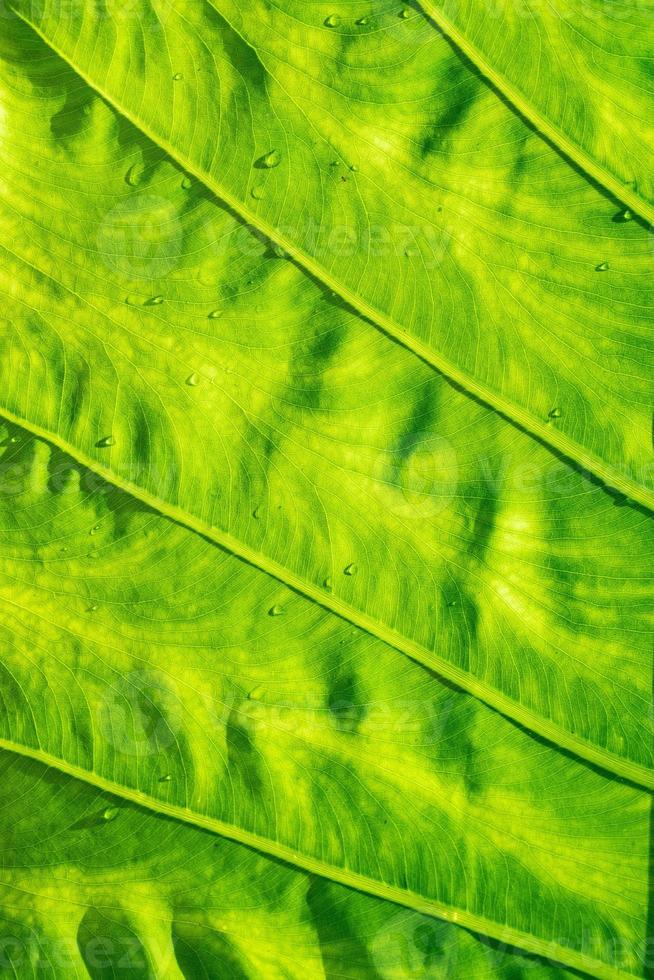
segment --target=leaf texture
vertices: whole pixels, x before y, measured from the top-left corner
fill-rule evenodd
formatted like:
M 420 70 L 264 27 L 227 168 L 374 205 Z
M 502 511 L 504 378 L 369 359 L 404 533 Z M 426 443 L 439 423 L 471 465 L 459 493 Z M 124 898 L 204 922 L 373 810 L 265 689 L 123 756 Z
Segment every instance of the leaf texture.
M 652 748 L 648 720 L 652 663 L 651 555 L 653 527 L 649 514 L 616 499 L 383 336 L 238 222 L 91 91 L 27 29 L 17 30 L 5 45 L 5 122 L 3 208 L 4 241 L 1 279 L 5 316 L 2 410 L 73 453 L 112 481 L 216 541 L 559 744 L 624 776 L 652 786 Z M 620 703 L 619 725 L 606 706 Z
M 4 438 L 0 528 L 4 708 L 0 726 L 1 744 L 159 812 L 217 832 L 330 879 L 606 977 L 639 973 L 644 955 L 649 795 L 617 782 L 540 742 L 466 693 L 459 692 L 384 644 L 108 485 L 47 444 L 12 426 Z
M 15 0 L 11 4 L 102 94 L 256 227 L 279 243 L 321 281 L 434 366 L 614 486 L 650 507 L 654 504 L 652 453 L 652 240 L 646 226 L 613 220 L 623 209 L 528 126 L 417 10 L 403 17 L 394 0 L 380 0 L 362 25 L 353 5 L 259 0 L 244 10 L 230 0 L 209 3 L 136 0 L 127 7 L 105 0 L 97 3 Z M 556 427 L 546 424 L 553 405 L 561 410 Z
M 525 0 L 518 3 L 495 0 L 491 3 L 475 4 L 466 0 L 424 0 L 422 6 L 452 35 L 474 61 L 527 116 L 581 167 L 652 223 L 654 219 L 654 127 L 654 88 L 651 64 L 652 54 L 651 29 L 654 7 L 650 1 L 569 3 L 564 0 Z
M 571 980 L 575 975 L 549 962 L 541 962 L 501 944 L 492 944 L 457 927 L 384 902 L 302 872 L 229 841 L 148 812 L 29 760 L 4 752 L 0 754 L 0 776 L 9 804 L 0 805 L 0 946 L 3 969 L 15 976 L 94 980 L 123 976 L 255 980 L 264 976 L 287 980 L 336 977 L 389 980 L 433 977 L 436 971 L 459 975 L 512 980 Z

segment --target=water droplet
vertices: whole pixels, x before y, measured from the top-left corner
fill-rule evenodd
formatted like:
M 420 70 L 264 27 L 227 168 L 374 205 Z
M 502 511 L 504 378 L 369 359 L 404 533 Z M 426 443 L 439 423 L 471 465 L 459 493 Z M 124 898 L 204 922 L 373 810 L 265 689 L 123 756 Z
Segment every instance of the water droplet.
M 277 167 L 281 161 L 281 155 L 278 150 L 273 150 L 262 156 L 261 163 L 265 168 L 270 169 Z
M 273 252 L 276 257 L 281 258 L 287 258 L 288 254 L 281 245 L 275 244 L 273 247 Z
M 170 774 L 165 774 L 159 778 L 159 783 L 170 782 L 172 778 Z
M 273 617 L 281 615 L 285 612 L 281 605 L 273 605 L 269 610 L 269 615 Z
M 256 520 L 260 519 L 261 513 L 261 508 L 262 507 L 258 506 L 253 510 L 252 515 L 252 517 Z
M 115 819 L 118 815 L 120 811 L 118 807 L 109 807 L 104 810 L 103 815 L 103 819 L 106 821 L 111 821 Z
M 251 195 L 254 199 L 259 200 L 264 197 L 264 189 L 262 185 L 255 185 L 251 190 Z
M 139 164 L 134 164 L 129 167 L 125 176 L 125 180 L 128 185 L 134 187 L 138 186 L 140 184 L 143 174 L 143 167 Z
M 341 21 L 340 16 L 332 14 L 327 17 L 324 22 L 324 25 L 331 28 L 339 27 Z
M 110 448 L 116 444 L 116 439 L 111 435 L 101 438 L 96 444 L 96 448 Z
M 151 306 L 157 306 L 163 303 L 164 299 L 162 295 L 157 295 L 152 297 L 146 301 L 144 305 Z
M 366 26 L 369 22 L 369 18 L 365 16 L 363 16 L 356 20 L 356 25 L 359 26 Z
M 400 11 L 399 15 L 400 19 L 407 20 L 410 16 L 410 11 L 405 8 Z
M 11 437 L 10 436 L 9 442 L 14 445 L 20 442 L 20 437 L 16 435 L 15 435 Z
M 174 81 L 178 81 L 183 80 L 184 76 L 182 72 L 178 72 L 173 75 L 173 79 Z
M 609 270 L 609 266 L 608 262 L 602 262 L 595 267 L 595 271 L 599 272 L 603 272 Z
M 617 214 L 614 218 L 614 221 L 621 222 L 627 222 L 633 220 L 633 215 L 632 210 L 626 209 Z
M 354 576 L 357 572 L 357 566 L 354 562 L 347 565 L 344 569 L 344 574 L 350 576 Z
M 404 251 L 405 257 L 410 258 L 415 256 L 419 254 L 417 248 L 413 246 L 408 246 Z
M 193 373 L 186 378 L 186 385 L 193 387 L 200 385 L 200 377 L 197 373 Z
M 188 176 L 185 176 L 182 181 L 181 186 L 184 190 L 190 190 L 193 185 L 192 178 Z
M 219 309 L 214 309 L 216 310 L 211 311 L 208 316 L 209 319 L 217 319 L 221 317 L 222 313 L 223 312 Z
M 560 407 L 553 407 L 548 414 L 549 419 L 557 419 L 561 417 L 562 413 Z
M 333 586 L 333 581 L 331 577 L 332 576 L 328 576 L 323 580 L 323 585 L 326 590 L 331 591 Z
M 355 164 L 351 164 L 353 165 L 350 165 L 350 170 L 353 172 L 358 172 L 359 170 L 359 166 Z
M 258 685 L 250 691 L 248 695 L 248 699 L 253 700 L 260 700 L 265 693 L 265 689 L 262 685 Z
M 96 525 L 92 527 L 89 533 L 92 535 L 96 534 L 99 530 L 100 530 L 101 526 L 100 524 L 96 524 Z
M 89 607 L 88 606 L 87 612 L 94 612 L 98 610 L 98 605 L 93 605 Z

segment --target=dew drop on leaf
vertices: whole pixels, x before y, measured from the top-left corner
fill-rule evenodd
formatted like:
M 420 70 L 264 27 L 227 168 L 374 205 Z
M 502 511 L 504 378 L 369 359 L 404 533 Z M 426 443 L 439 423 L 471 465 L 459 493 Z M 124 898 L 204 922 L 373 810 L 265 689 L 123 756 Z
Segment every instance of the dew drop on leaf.
M 333 586 L 333 582 L 332 578 L 329 576 L 324 579 L 323 584 L 324 588 L 329 591 L 331 591 Z
M 609 266 L 608 262 L 602 262 L 595 267 L 596 272 L 603 272 L 608 270 Z
M 264 694 L 265 690 L 263 686 L 259 685 L 254 688 L 250 691 L 248 695 L 248 699 L 253 700 L 260 700 Z
M 183 80 L 184 76 L 182 72 L 178 72 L 173 75 L 173 79 L 174 81 L 178 81 Z
M 399 16 L 401 19 L 405 20 L 409 18 L 410 16 L 410 11 L 405 8 L 400 11 Z
M 151 306 L 157 306 L 162 304 L 164 300 L 162 295 L 157 295 L 152 297 L 146 301 L 144 305 Z
M 119 812 L 119 807 L 109 807 L 104 810 L 103 815 L 103 819 L 106 821 L 112 821 L 118 816 Z
M 260 519 L 261 513 L 261 509 L 258 505 L 253 511 L 252 513 L 252 517 L 256 520 Z
M 87 612 L 94 612 L 98 610 L 98 605 L 93 605 L 89 607 L 88 606 Z
M 261 163 L 265 168 L 270 169 L 277 167 L 281 161 L 281 154 L 276 150 L 272 150 L 263 156 Z
M 325 26 L 332 28 L 338 27 L 340 24 L 340 16 L 333 14 L 327 17 L 324 22 Z
M 198 374 L 194 372 L 186 378 L 186 385 L 193 387 L 200 385 L 200 378 Z
M 161 783 L 170 782 L 172 778 L 173 777 L 169 774 L 165 774 L 159 778 L 159 782 Z
M 134 164 L 129 167 L 125 176 L 125 180 L 128 185 L 134 187 L 138 186 L 141 181 L 143 173 L 142 167 L 138 164 Z
M 365 16 L 362 17 L 356 20 L 356 25 L 359 26 L 366 26 L 369 22 L 369 18 Z
M 348 576 L 354 576 L 357 572 L 357 568 L 356 563 L 349 563 L 344 569 L 344 574 Z
M 264 197 L 264 190 L 263 186 L 259 185 L 255 185 L 251 190 L 251 195 L 254 199 L 259 200 Z
M 273 617 L 281 615 L 285 612 L 281 605 L 273 605 L 269 610 L 269 615 Z
M 557 419 L 561 417 L 562 413 L 560 407 L 553 407 L 548 414 L 549 419 Z
M 211 311 L 208 316 L 209 319 L 218 319 L 222 315 L 222 311 L 220 309 L 216 309 L 212 311 Z
M 183 189 L 187 190 L 191 189 L 192 185 L 192 180 L 189 176 L 185 176 L 182 181 L 181 185 Z
M 96 448 L 108 448 L 113 446 L 117 443 L 115 439 L 111 434 L 100 439 L 96 444 Z

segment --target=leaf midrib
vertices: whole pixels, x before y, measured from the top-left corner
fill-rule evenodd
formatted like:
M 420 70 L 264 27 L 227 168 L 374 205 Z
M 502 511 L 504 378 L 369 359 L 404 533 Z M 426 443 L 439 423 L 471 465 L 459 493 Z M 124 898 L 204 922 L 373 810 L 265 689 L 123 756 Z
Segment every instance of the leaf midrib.
M 33 22 L 22 12 L 14 11 L 43 41 L 61 59 L 94 91 L 116 111 L 207 188 L 246 224 L 279 245 L 296 264 L 336 294 L 369 323 L 408 350 L 422 361 L 452 381 L 468 394 L 503 416 L 509 421 L 597 478 L 603 483 L 650 510 L 654 510 L 654 488 L 649 488 L 619 471 L 569 436 L 533 415 L 524 408 L 480 382 L 435 350 L 407 331 L 390 317 L 374 308 L 361 296 L 342 283 L 294 242 L 251 211 L 245 204 L 166 139 L 152 130 L 146 122 L 133 114 L 85 73 Z M 470 59 L 474 60 L 459 43 L 454 41 Z M 552 139 L 556 143 L 556 133 L 552 132 Z
M 421 8 L 426 17 L 436 25 L 519 114 L 527 120 L 566 157 L 573 162 L 591 179 L 613 195 L 632 211 L 654 225 L 654 205 L 644 199 L 634 190 L 623 183 L 606 167 L 593 158 L 579 143 L 572 139 L 537 108 L 507 77 L 496 70 L 483 54 L 443 12 L 433 0 L 416 0 L 417 6 Z
M 190 809 L 161 801 L 41 750 L 0 737 L 0 749 L 41 763 L 75 779 L 167 818 L 214 833 L 283 861 L 299 869 L 353 889 L 470 930 L 514 947 L 582 971 L 601 980 L 633 980 L 635 975 L 619 970 L 582 953 L 486 918 L 424 897 L 414 892 L 371 878 L 297 851 L 272 839 L 262 837 L 233 824 L 198 813 Z

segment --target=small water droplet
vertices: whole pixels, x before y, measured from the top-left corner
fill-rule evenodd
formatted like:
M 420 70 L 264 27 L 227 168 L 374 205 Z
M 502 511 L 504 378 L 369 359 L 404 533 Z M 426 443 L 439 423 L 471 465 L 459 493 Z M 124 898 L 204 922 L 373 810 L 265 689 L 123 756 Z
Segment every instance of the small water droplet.
M 170 782 L 172 778 L 171 774 L 165 774 L 159 778 L 159 782 L 162 783 L 166 782 Z
M 366 26 L 369 22 L 369 18 L 365 16 L 363 16 L 356 20 L 356 25 L 359 26 Z
M 282 606 L 276 604 L 269 609 L 269 615 L 273 617 L 281 615 L 285 612 Z
M 560 407 L 553 407 L 548 414 L 549 419 L 557 419 L 561 417 L 562 413 Z
M 264 189 L 262 185 L 255 185 L 251 190 L 251 195 L 254 199 L 259 200 L 263 198 L 265 193 Z
M 631 210 L 625 209 L 617 214 L 614 219 L 614 221 L 621 222 L 627 222 L 633 220 L 633 214 Z
M 405 8 L 400 11 L 399 15 L 400 19 L 407 20 L 410 16 L 410 11 Z
M 140 184 L 143 174 L 143 167 L 139 164 L 134 164 L 129 167 L 125 176 L 125 180 L 128 185 L 134 187 L 138 186 Z
M 265 168 L 270 169 L 277 167 L 281 161 L 281 155 L 278 150 L 273 150 L 262 156 L 261 163 Z
M 358 172 L 359 170 L 359 166 L 355 164 L 351 164 L 353 165 L 350 165 L 350 170 L 353 172 Z
M 178 72 L 173 75 L 173 79 L 174 81 L 178 81 L 183 80 L 184 76 L 182 72 Z
M 608 262 L 602 262 L 595 267 L 595 271 L 599 272 L 603 272 L 609 270 L 609 266 Z
M 87 612 L 94 612 L 98 610 L 99 606 L 95 604 L 88 607 Z
M 164 299 L 162 295 L 156 295 L 147 300 L 144 305 L 149 306 L 157 306 L 163 303 Z
M 15 435 L 11 437 L 10 436 L 9 442 L 14 445 L 20 442 L 20 437 L 16 435 Z
M 115 436 L 109 435 L 102 438 L 96 443 L 96 448 L 110 448 L 116 444 Z
M 115 819 L 118 815 L 120 811 L 118 807 L 109 807 L 104 810 L 103 815 L 103 819 L 106 821 L 111 821 Z
M 193 185 L 192 178 L 188 176 L 185 176 L 182 181 L 181 186 L 184 190 L 190 190 Z
M 96 524 L 96 525 L 92 527 L 89 533 L 92 535 L 94 535 L 100 530 L 101 526 L 100 524 Z
M 211 311 L 208 316 L 209 319 L 216 319 L 220 318 L 222 314 L 222 310 L 218 309 L 214 309 L 216 310 Z
M 324 21 L 324 25 L 328 27 L 333 28 L 340 26 L 341 20 L 338 15 L 332 14 L 327 17 Z
M 193 387 L 200 385 L 200 376 L 194 372 L 186 378 L 186 385 Z
M 266 691 L 262 685 L 258 685 L 250 691 L 248 695 L 248 699 L 253 700 L 260 700 Z
M 326 590 L 331 591 L 333 586 L 333 581 L 331 577 L 332 576 L 328 576 L 323 580 L 323 585 Z
M 275 244 L 273 247 L 273 252 L 276 257 L 281 258 L 287 258 L 288 254 L 281 245 Z
M 354 576 L 357 572 L 357 568 L 356 563 L 352 562 L 347 565 L 344 569 L 344 574 L 350 576 Z
M 261 513 L 261 508 L 262 507 L 258 506 L 253 510 L 252 515 L 252 517 L 256 520 L 260 519 Z

